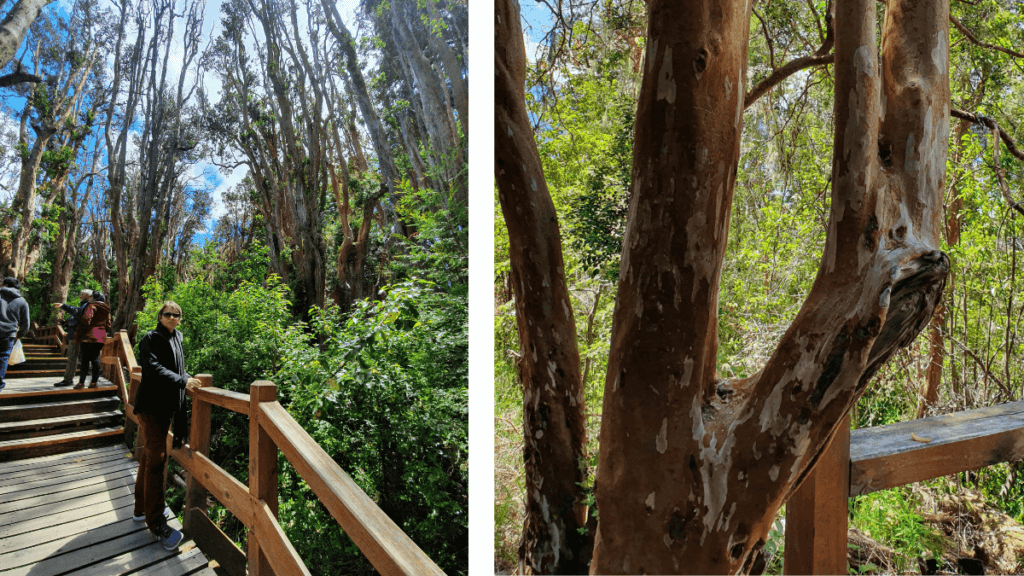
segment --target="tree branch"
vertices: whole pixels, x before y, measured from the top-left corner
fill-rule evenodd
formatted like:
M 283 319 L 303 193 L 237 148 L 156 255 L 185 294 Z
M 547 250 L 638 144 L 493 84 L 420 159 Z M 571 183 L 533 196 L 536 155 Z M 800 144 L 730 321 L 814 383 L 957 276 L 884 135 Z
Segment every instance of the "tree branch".
M 1003 178 L 1001 169 L 998 163 L 998 139 L 1002 138 L 1009 152 L 1018 159 L 1024 160 L 1024 152 L 1018 149 L 1014 141 L 1004 129 L 993 119 L 983 116 L 976 115 L 950 107 L 950 116 L 984 126 L 993 133 L 993 158 L 994 166 L 1002 194 L 1008 203 L 1010 208 L 1024 216 L 1024 202 L 1018 202 L 1013 199 Z
M 950 13 L 950 22 L 970 41 L 976 45 L 985 48 L 993 49 L 1015 57 L 1024 59 L 1024 53 L 1017 52 L 1012 50 L 991 44 L 982 42 L 976 38 L 972 32 L 965 27 Z
M 826 34 L 822 45 L 815 53 L 792 60 L 780 68 L 776 69 L 767 77 L 759 82 L 746 94 L 744 101 L 744 109 L 748 108 L 759 98 L 768 92 L 783 80 L 797 72 L 807 68 L 829 64 L 834 62 L 834 54 L 830 53 L 834 44 L 833 8 L 831 2 L 825 14 L 826 26 Z M 767 39 L 767 29 L 765 33 Z
M 1000 127 L 993 119 L 984 116 L 980 116 L 958 109 L 951 107 L 950 110 L 951 116 L 957 118 L 988 127 L 990 130 L 997 129 L 1001 138 L 1006 145 L 1009 152 L 1018 159 L 1024 160 L 1024 153 L 1016 146 L 1015 142 L 1004 129 Z
M 25 83 L 39 83 L 44 80 L 39 76 L 25 72 L 18 71 L 7 75 L 0 76 L 0 87 L 4 88 Z

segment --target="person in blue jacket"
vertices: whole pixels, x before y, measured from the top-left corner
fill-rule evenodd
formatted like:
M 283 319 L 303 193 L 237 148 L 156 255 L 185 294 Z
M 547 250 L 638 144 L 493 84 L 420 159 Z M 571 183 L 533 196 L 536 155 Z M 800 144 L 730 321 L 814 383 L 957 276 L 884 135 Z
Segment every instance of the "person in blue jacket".
M 182 319 L 182 309 L 174 302 L 166 301 L 158 312 L 158 325 L 143 336 L 139 344 L 142 377 L 134 409 L 141 425 L 140 436 L 142 443 L 135 493 L 134 520 L 139 521 L 145 520 L 148 528 L 168 551 L 176 549 L 182 538 L 182 533 L 167 525 L 163 472 L 167 457 L 166 440 L 172 417 L 175 419 L 175 444 L 179 446 L 187 432 L 185 421 L 186 386 L 197 386 L 201 383 L 186 372 L 180 332 L 176 330 Z
M 0 288 L 0 391 L 6 386 L 4 378 L 12 349 L 18 337 L 29 330 L 30 322 L 29 310 L 27 302 L 20 294 L 20 284 L 16 278 L 10 277 L 5 277 Z

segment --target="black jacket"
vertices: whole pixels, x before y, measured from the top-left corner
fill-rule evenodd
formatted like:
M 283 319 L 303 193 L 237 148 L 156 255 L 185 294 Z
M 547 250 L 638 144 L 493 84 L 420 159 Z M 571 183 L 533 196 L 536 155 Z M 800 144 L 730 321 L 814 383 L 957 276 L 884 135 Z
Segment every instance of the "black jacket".
M 140 353 L 139 362 L 142 368 L 142 378 L 135 404 L 135 412 L 150 414 L 162 419 L 168 419 L 180 412 L 184 415 L 186 385 L 190 376 L 185 370 L 181 333 L 176 329 L 173 334 L 159 324 L 155 329 L 148 332 L 143 336 L 139 346 Z M 179 422 L 175 422 L 175 436 L 178 441 Z M 185 421 L 183 417 L 175 419 Z

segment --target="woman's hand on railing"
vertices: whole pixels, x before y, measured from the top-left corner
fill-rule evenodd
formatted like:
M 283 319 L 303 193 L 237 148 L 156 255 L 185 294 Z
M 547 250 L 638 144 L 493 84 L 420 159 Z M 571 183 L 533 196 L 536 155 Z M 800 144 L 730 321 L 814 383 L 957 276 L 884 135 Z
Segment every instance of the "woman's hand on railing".
M 202 386 L 201 381 L 197 378 L 189 378 L 186 384 L 186 388 L 194 389 Z

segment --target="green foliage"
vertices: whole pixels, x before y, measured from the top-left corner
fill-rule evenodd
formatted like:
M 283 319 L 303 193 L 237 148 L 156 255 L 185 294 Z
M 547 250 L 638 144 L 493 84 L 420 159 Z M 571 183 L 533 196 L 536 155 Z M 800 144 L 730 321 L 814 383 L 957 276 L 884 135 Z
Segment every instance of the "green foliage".
M 926 524 L 917 510 L 920 503 L 909 487 L 901 487 L 856 497 L 850 500 L 851 525 L 860 529 L 872 538 L 888 544 L 897 551 L 894 559 L 896 573 L 905 573 L 916 568 L 917 558 L 927 555 L 939 559 L 944 551 L 944 540 L 939 532 Z
M 145 289 L 147 307 L 139 313 L 140 326 L 156 326 L 156 312 L 166 298 L 176 301 L 183 309 L 182 331 L 189 373 L 212 373 L 216 387 L 246 393 L 254 380 L 272 380 L 278 385 L 278 398 L 295 419 L 437 564 L 452 573 L 464 573 L 468 562 L 467 482 L 468 466 L 467 322 L 465 301 L 439 291 L 430 282 L 412 281 L 389 287 L 384 301 L 362 301 L 346 316 L 335 307 L 310 310 L 310 325 L 292 321 L 288 287 L 272 275 L 263 287 L 243 280 L 231 291 L 223 292 L 202 279 L 179 283 L 169 292 L 154 278 Z M 369 565 L 291 466 L 282 461 L 279 492 L 281 524 L 312 573 L 371 573 Z M 248 426 L 245 417 L 215 411 L 212 458 L 242 482 L 247 478 Z M 213 517 L 225 518 L 223 512 L 214 511 Z M 241 531 L 231 535 L 242 541 Z

